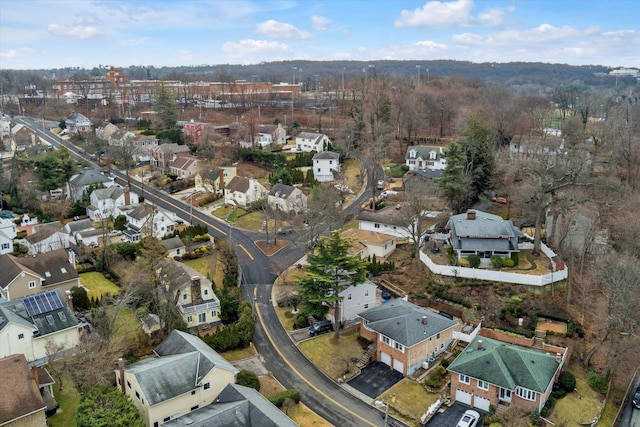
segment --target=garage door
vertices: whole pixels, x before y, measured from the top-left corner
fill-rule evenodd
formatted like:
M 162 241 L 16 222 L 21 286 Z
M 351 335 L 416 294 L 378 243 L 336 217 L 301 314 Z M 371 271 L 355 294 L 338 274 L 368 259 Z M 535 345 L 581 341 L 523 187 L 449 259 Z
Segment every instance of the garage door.
M 399 372 L 404 374 L 404 366 L 403 362 L 396 360 L 394 360 L 393 365 L 393 369 Z
M 391 357 L 390 355 L 383 352 L 381 352 L 381 362 L 389 366 L 391 366 Z
M 456 391 L 456 395 L 455 400 L 470 406 L 471 404 L 471 400 L 472 394 L 464 391 L 462 390 L 457 389 Z
M 490 406 L 490 401 L 491 400 L 476 396 L 474 398 L 474 407 L 480 409 L 484 411 L 489 412 Z

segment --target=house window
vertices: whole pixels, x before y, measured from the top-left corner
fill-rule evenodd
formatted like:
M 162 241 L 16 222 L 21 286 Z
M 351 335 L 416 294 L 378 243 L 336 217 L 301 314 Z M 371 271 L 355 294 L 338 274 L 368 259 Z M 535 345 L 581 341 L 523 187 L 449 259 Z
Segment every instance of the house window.
M 332 160 L 329 160 L 329 164 L 332 164 Z
M 516 386 L 516 395 L 526 400 L 533 401 L 537 400 L 536 399 L 536 392 L 518 386 L 517 388 Z
M 2 250 L 8 249 L 10 248 L 10 244 L 8 243 L 3 243 L 2 246 Z
M 196 393 L 195 389 L 194 391 L 193 389 L 191 392 L 191 395 L 195 395 Z
M 489 383 L 485 381 L 481 380 L 477 380 L 477 384 L 479 389 L 485 390 L 489 390 Z
M 183 294 L 183 301 L 186 301 L 188 297 L 187 294 Z
M 369 296 L 369 290 L 365 290 L 365 294 L 363 295 L 368 296 Z
M 437 333 L 436 335 L 436 339 L 439 340 L 441 335 L 439 334 L 441 333 Z
M 191 407 L 190 411 L 193 411 L 199 408 L 199 405 L 194 405 L 196 406 Z
M 466 384 L 470 384 L 470 377 L 466 375 L 460 374 L 459 375 L 459 382 Z
M 18 338 L 19 340 L 24 339 L 24 333 L 20 333 L 19 335 L 18 333 Z
M 208 289 L 205 289 L 204 291 L 204 295 L 207 296 L 208 296 Z
M 348 300 L 351 300 L 352 298 L 352 294 L 348 294 Z
M 378 223 L 374 224 L 374 228 L 378 228 L 379 229 L 380 228 L 380 224 L 376 224 Z
M 318 168 L 317 172 L 321 172 L 321 168 Z
M 403 351 L 403 345 L 397 342 L 395 342 L 395 348 L 398 350 Z
M 65 267 L 61 267 L 60 269 L 61 273 L 66 274 L 67 272 L 67 271 Z
M 32 289 L 36 287 L 36 282 L 34 281 L 30 281 L 28 285 L 30 290 L 31 289 Z
M 383 343 L 388 344 L 390 344 L 390 339 L 388 337 L 384 336 L 380 337 L 382 338 Z
M 193 320 L 192 316 L 188 316 L 187 318 L 187 322 L 191 323 Z
M 138 398 L 139 401 L 140 399 L 140 395 L 138 391 L 135 392 L 136 398 Z
M 168 422 L 170 419 L 170 417 L 165 417 L 163 420 L 163 422 Z
M 369 306 L 369 304 L 365 304 L 364 307 L 366 310 Z
M 215 318 L 217 315 L 216 311 L 212 311 L 211 314 L 212 318 Z
M 155 423 L 154 421 L 153 427 L 159 427 L 159 423 L 156 421 Z
M 444 349 L 444 343 L 441 343 L 440 348 L 441 350 Z
M 198 316 L 198 321 L 199 323 L 203 323 L 206 322 L 206 313 L 199 313 Z
M 128 379 L 126 383 L 128 388 L 131 389 L 131 385 L 129 381 L 128 382 Z
M 210 389 L 210 383 L 205 383 L 204 386 L 204 390 L 206 390 Z
M 180 253 L 180 249 L 176 249 L 176 254 L 179 255 Z

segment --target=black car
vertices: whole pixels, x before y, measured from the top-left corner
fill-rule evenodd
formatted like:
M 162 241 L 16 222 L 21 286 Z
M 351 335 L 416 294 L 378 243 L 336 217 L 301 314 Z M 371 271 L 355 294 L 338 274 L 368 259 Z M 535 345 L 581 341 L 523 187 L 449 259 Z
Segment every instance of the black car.
M 635 392 L 632 402 L 633 406 L 638 409 L 640 409 L 640 387 L 639 385 Z
M 310 327 L 309 328 L 308 332 L 310 336 L 314 336 L 322 334 L 329 332 L 333 330 L 333 325 L 331 321 L 327 320 L 323 320 L 315 323 Z

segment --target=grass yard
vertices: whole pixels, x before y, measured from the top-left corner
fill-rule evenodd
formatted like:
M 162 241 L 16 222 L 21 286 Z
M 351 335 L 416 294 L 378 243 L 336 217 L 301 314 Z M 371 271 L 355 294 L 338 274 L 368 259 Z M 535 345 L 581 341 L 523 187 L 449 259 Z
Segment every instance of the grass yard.
M 60 405 L 60 407 L 55 415 L 47 419 L 47 425 L 50 427 L 76 427 L 76 413 L 81 397 L 73 382 L 68 374 L 63 375 L 64 390 L 60 391 L 60 384 L 57 379 L 53 387 L 55 399 Z
M 107 279 L 99 272 L 89 272 L 79 274 L 81 283 L 87 290 L 87 295 L 90 300 L 93 297 L 99 298 L 106 295 L 115 296 L 120 292 L 120 288 L 115 284 Z
M 224 205 L 212 211 L 212 214 L 220 218 L 224 218 L 228 215 L 232 208 L 230 205 Z
M 360 163 L 356 159 L 350 158 L 345 161 L 343 167 L 344 175 L 346 179 L 344 184 L 356 193 L 359 191 L 363 184 L 360 181 Z
M 211 259 L 213 255 L 207 255 L 202 257 L 185 261 L 184 264 L 196 270 L 208 278 L 211 277 L 212 263 L 216 261 L 215 259 Z
M 252 212 L 244 215 L 245 211 L 242 211 L 243 215 L 236 218 L 234 222 L 237 227 L 253 231 L 261 231 L 264 220 L 263 215 L 259 212 Z M 229 218 L 229 220 L 233 220 L 231 218 L 233 214 Z
M 406 377 L 384 393 L 377 399 L 385 401 L 395 393 L 396 397 L 396 402 L 390 406 L 390 413 L 401 418 L 406 421 L 411 425 L 415 424 L 426 411 L 440 396 L 429 392 L 419 383 L 407 378 Z
M 588 386 L 588 373 L 584 371 L 580 366 L 573 365 L 571 371 L 576 378 L 576 389 L 556 402 L 552 411 L 547 418 L 557 425 L 574 425 L 590 421 L 596 416 L 602 405 L 602 397 Z M 613 423 L 605 423 L 602 419 L 598 425 L 612 425 Z
M 278 317 L 284 329 L 288 331 L 293 330 L 294 322 L 297 316 L 296 315 L 290 316 L 292 317 L 287 317 L 286 313 L 291 311 L 293 307 L 280 307 L 276 306 L 275 309 Z M 298 308 L 302 308 L 302 303 Z
M 108 308 L 110 316 L 113 312 L 113 310 L 119 310 L 116 319 L 117 336 L 124 337 L 127 343 L 137 343 L 141 342 L 141 338 L 146 338 L 140 322 L 136 318 L 134 314 L 128 308 L 114 307 L 116 306 Z
M 267 398 L 273 395 L 280 392 L 285 391 L 285 389 L 276 379 L 271 376 L 259 376 L 259 380 L 261 385 L 259 393 Z
M 231 350 L 220 354 L 228 361 L 231 362 L 245 359 L 256 356 L 256 353 L 253 345 L 246 348 Z
M 215 271 L 211 279 L 214 285 L 216 291 L 217 290 L 222 290 L 223 286 L 224 274 L 224 266 L 221 260 L 217 259 Z
M 312 411 L 305 405 L 302 402 L 290 408 L 286 414 L 297 424 L 302 427 L 328 427 L 332 426 Z M 284 391 L 285 389 L 276 379 L 270 376 L 260 376 L 259 379 L 261 386 L 260 393 L 267 398 L 277 393 Z
M 228 221 L 233 222 L 234 222 L 240 217 L 246 214 L 246 211 L 240 208 L 237 208 L 233 210 L 233 212 L 227 217 Z
M 345 375 L 349 377 L 355 373 L 356 368 L 354 363 L 351 363 L 351 359 L 359 359 L 365 353 L 356 340 L 358 334 L 356 329 L 352 329 L 348 331 L 341 331 L 339 340 L 333 340 L 334 333 L 331 332 L 300 343 L 299 348 L 310 361 L 335 381 Z

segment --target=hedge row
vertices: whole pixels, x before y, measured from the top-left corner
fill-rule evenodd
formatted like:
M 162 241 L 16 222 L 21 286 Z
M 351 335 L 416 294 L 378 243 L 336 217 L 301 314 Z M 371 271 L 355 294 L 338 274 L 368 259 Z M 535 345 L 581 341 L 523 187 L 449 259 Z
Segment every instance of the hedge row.
M 281 408 L 286 398 L 293 400 L 297 405 L 300 401 L 300 394 L 296 389 L 291 389 L 276 394 L 268 398 L 270 402 L 279 408 Z

